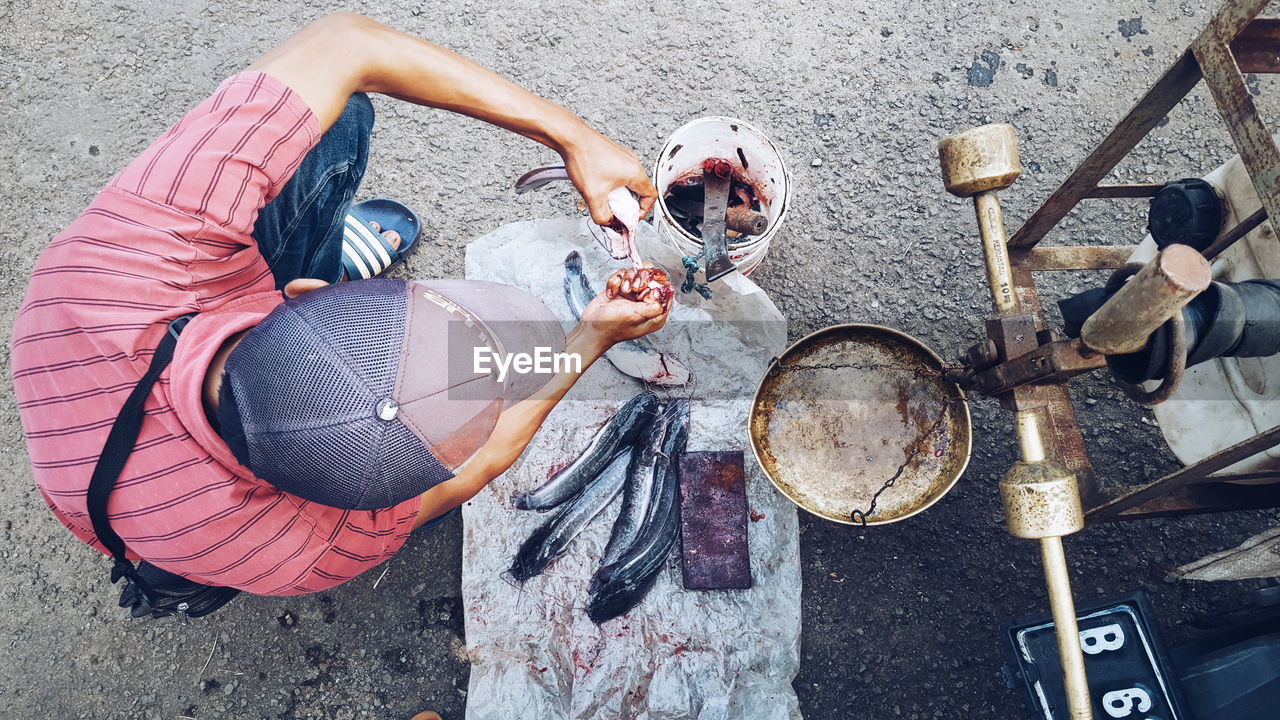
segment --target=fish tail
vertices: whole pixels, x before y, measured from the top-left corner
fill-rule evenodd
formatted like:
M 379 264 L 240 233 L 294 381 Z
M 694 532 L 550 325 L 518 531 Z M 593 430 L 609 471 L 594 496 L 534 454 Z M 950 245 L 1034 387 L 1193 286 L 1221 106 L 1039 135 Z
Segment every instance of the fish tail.
M 515 493 L 512 497 L 512 503 L 515 508 L 521 510 L 528 510 L 532 509 L 532 505 L 530 501 L 530 494 L 522 491 Z

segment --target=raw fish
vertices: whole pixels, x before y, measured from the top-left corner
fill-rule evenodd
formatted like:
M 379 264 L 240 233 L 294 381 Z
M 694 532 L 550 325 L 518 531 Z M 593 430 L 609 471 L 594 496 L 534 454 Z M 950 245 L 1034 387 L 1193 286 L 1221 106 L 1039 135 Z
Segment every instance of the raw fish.
M 585 451 L 572 463 L 552 476 L 547 482 L 533 491 L 515 493 L 512 498 L 515 508 L 523 510 L 546 510 L 562 503 L 578 494 L 604 469 L 619 452 L 629 448 L 642 433 L 659 409 L 659 401 L 652 392 L 644 392 L 629 401 L 598 431 Z
M 618 454 L 604 471 L 559 512 L 541 526 L 522 544 L 513 560 L 510 572 L 513 579 L 522 582 L 542 572 L 550 563 L 564 554 L 573 539 L 577 537 L 587 524 L 617 497 L 626 478 L 631 452 L 627 450 Z

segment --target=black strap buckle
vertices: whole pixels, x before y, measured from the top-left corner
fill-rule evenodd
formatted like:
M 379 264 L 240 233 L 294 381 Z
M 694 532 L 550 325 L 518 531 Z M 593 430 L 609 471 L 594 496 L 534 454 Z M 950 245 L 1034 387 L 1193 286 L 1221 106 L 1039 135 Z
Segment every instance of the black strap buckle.
M 169 324 L 168 331 L 171 336 L 176 340 L 187 325 L 196 315 L 196 313 L 189 313 L 173 319 Z
M 136 582 L 138 576 L 136 568 L 133 563 L 126 560 L 116 560 L 113 565 L 110 575 L 110 579 L 113 584 L 124 578 Z

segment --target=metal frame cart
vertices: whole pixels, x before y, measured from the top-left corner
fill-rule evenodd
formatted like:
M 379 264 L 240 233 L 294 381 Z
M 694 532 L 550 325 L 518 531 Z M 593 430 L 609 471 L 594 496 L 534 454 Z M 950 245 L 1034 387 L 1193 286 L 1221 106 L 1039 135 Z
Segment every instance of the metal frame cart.
M 997 397 L 1015 415 L 1022 458 L 1000 484 L 1011 534 L 1041 541 L 1071 717 L 1081 720 L 1092 717 L 1075 612 L 1060 538 L 1092 523 L 1158 516 L 1280 506 L 1280 485 L 1239 485 L 1226 481 L 1280 477 L 1280 472 L 1223 474 L 1224 468 L 1280 444 L 1280 427 L 1269 429 L 1157 480 L 1139 485 L 1101 488 L 1088 457 L 1067 386 L 1068 379 L 1106 366 L 1106 356 L 1134 352 L 1144 347 L 1159 328 L 1170 322 L 1170 362 L 1162 386 L 1151 393 L 1129 386 L 1132 397 L 1149 405 L 1170 396 L 1185 367 L 1186 349 L 1180 326 L 1182 308 L 1210 284 L 1209 261 L 1271 217 L 1280 217 L 1280 154 L 1246 87 L 1245 73 L 1280 73 L 1280 18 L 1258 18 L 1269 0 L 1228 0 L 1196 39 L 1107 136 L 1011 237 L 1006 238 L 996 191 L 1011 186 L 1020 171 L 1012 126 L 991 124 L 949 137 L 938 145 L 948 191 L 974 197 L 996 315 L 987 321 L 987 338 L 969 349 L 960 382 L 973 391 Z M 1039 246 L 1040 241 L 1084 199 L 1151 198 L 1164 184 L 1098 184 L 1202 79 L 1211 93 L 1261 201 L 1261 208 L 1236 226 L 1226 228 L 1201 252 L 1184 245 L 1169 245 L 1142 267 L 1125 267 L 1133 246 Z M 1038 271 L 1118 270 L 1121 289 L 1087 319 L 1079 338 L 1066 338 L 1047 323 L 1033 276 Z

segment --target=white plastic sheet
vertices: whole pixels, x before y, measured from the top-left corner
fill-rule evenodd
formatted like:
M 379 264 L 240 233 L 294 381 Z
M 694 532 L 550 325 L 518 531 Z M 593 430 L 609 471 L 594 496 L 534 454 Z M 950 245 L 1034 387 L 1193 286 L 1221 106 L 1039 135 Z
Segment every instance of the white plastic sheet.
M 469 720 L 507 720 L 518 717 L 558 720 L 800 718 L 791 682 L 799 666 L 800 582 L 796 509 L 762 475 L 747 442 L 746 420 L 753 390 L 769 360 L 786 348 L 786 322 L 766 293 L 738 274 L 718 284 L 710 302 L 694 294 L 680 295 L 667 326 L 652 340 L 694 370 L 690 385 L 658 391 L 692 399 L 690 450 L 745 450 L 753 589 L 742 591 L 685 591 L 676 550 L 643 603 L 628 614 L 597 627 L 586 617 L 587 585 L 608 538 L 619 501 L 595 519 L 563 557 L 519 587 L 502 578 L 518 545 L 548 516 L 512 508 L 512 492 L 535 487 L 584 449 L 594 432 L 622 403 L 644 389 L 639 381 L 623 375 L 602 359 L 589 370 L 549 418 L 518 462 L 464 507 L 463 588 L 468 652 L 472 662 L 467 711 Z M 566 321 L 571 319 L 562 290 L 564 257 L 575 248 L 583 252 L 586 272 L 598 291 L 609 273 L 624 265 L 609 258 L 589 237 L 585 220 L 541 220 L 512 223 L 472 242 L 466 252 L 466 278 L 507 283 L 530 290 Z M 659 243 L 650 224 L 642 224 L 637 239 L 642 256 L 667 269 L 675 280 L 684 276 L 676 252 Z

